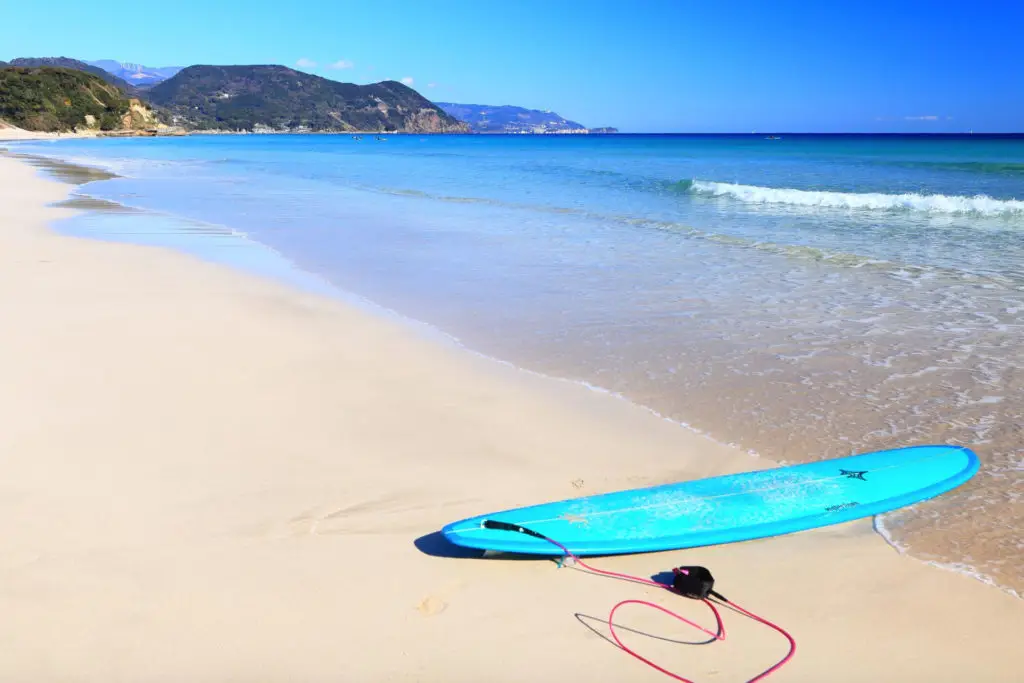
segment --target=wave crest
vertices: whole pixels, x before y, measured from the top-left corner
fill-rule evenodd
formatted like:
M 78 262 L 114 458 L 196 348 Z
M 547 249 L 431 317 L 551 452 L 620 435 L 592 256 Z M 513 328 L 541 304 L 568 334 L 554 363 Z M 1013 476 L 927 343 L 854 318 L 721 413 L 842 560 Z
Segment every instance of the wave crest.
M 729 197 L 753 204 L 778 204 L 798 206 L 843 209 L 894 211 L 911 211 L 942 214 L 967 214 L 991 216 L 1024 216 L 1024 201 L 1014 199 L 1002 200 L 983 195 L 969 196 L 928 195 L 912 193 L 898 194 L 872 193 L 851 193 L 832 191 L 817 191 L 788 188 L 776 188 L 696 180 L 690 184 L 690 192 L 721 197 Z

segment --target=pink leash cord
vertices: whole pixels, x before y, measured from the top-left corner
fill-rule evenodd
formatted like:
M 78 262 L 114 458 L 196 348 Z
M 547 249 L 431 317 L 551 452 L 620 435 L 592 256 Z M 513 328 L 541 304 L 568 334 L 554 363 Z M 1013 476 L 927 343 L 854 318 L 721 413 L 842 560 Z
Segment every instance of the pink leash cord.
M 648 601 L 631 599 L 622 601 L 613 606 L 608 617 L 609 630 L 616 643 L 622 650 L 660 672 L 682 683 L 695 683 L 690 679 L 685 678 L 644 657 L 623 643 L 616 632 L 613 620 L 616 612 L 620 607 L 630 604 L 644 605 L 658 610 L 709 635 L 717 640 L 725 640 L 726 634 L 721 615 L 713 602 L 706 598 L 700 598 L 714 613 L 718 629 L 714 632 L 660 605 Z M 786 638 L 789 644 L 789 652 L 775 664 L 746 682 L 753 683 L 764 679 L 781 668 L 792 659 L 796 650 L 796 640 L 783 628 L 753 613 L 737 604 L 722 598 L 727 603 L 744 615 L 775 630 Z M 672 587 L 645 578 L 596 568 L 587 564 L 561 544 L 547 537 L 542 537 L 546 540 L 560 548 L 564 554 L 585 569 L 596 574 L 641 583 L 674 592 Z

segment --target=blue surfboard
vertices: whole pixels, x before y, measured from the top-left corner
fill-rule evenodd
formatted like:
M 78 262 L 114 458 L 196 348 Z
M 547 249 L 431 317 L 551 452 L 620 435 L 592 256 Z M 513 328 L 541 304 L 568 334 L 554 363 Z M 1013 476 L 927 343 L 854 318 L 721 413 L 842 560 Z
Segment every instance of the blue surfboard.
M 477 549 L 525 554 L 558 555 L 562 552 L 546 541 L 521 533 L 483 526 L 486 520 L 520 525 L 560 542 L 579 556 L 645 552 L 721 544 L 785 534 L 878 514 L 937 496 L 969 480 L 979 469 L 979 458 L 968 448 L 945 446 L 915 446 L 763 470 L 603 494 L 501 511 L 453 522 L 442 529 L 443 536 L 452 544 Z

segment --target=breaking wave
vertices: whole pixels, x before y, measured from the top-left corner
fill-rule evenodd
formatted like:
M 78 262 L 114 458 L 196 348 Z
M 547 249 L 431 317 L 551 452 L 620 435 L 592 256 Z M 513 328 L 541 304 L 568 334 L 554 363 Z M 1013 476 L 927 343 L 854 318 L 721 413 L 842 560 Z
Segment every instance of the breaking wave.
M 969 196 L 951 196 L 939 194 L 918 194 L 852 193 L 833 191 L 820 191 L 778 188 L 694 180 L 688 188 L 691 193 L 731 198 L 754 204 L 775 204 L 836 209 L 874 210 L 883 211 L 911 211 L 938 214 L 964 214 L 1011 217 L 1024 216 L 1024 201 L 1014 199 L 1002 200 L 983 195 Z

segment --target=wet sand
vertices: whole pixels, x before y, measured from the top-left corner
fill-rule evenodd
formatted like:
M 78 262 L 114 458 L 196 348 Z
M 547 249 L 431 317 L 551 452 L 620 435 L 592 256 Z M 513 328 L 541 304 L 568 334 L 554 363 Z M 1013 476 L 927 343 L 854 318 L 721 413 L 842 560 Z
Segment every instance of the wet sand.
M 46 227 L 74 210 L 50 206 L 66 199 L 69 186 L 39 178 L 25 161 L 0 157 L 0 304 L 6 329 L 0 340 L 0 408 L 8 419 L 0 449 L 6 472 L 0 483 L 0 639 L 0 679 L 21 681 L 295 681 L 664 680 L 609 644 L 603 618 L 618 599 L 647 597 L 708 623 L 703 605 L 553 565 L 551 561 L 454 558 L 435 533 L 447 521 L 504 507 L 769 466 L 770 462 L 712 442 L 629 403 L 569 383 L 538 377 L 421 336 L 396 321 L 166 250 L 62 237 Z M 710 566 L 722 594 L 790 629 L 800 646 L 794 661 L 773 681 L 1017 681 L 1024 659 L 1018 643 L 1024 624 L 1022 601 L 972 579 L 897 554 L 864 521 L 730 546 L 594 560 L 599 567 L 649 576 L 684 563 Z M 682 645 L 628 633 L 628 643 L 674 670 L 698 680 L 746 680 L 785 654 L 785 642 L 772 631 L 727 612 L 728 641 L 708 646 Z M 652 612 L 621 612 L 623 626 L 686 642 L 700 635 Z

